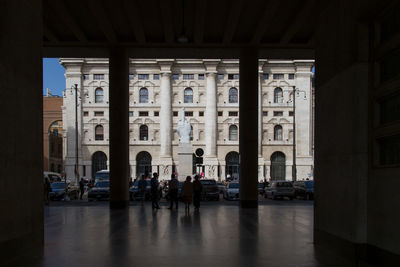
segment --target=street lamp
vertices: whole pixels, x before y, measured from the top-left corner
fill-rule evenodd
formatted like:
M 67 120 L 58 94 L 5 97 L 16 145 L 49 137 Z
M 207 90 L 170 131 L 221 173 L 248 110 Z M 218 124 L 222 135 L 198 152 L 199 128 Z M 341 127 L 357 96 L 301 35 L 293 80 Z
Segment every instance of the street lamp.
M 293 156 L 292 175 L 292 180 L 295 181 L 297 180 L 297 175 L 296 156 L 296 94 L 299 95 L 300 93 L 304 93 L 304 99 L 306 99 L 306 91 L 298 89 L 294 85 L 292 90 L 293 100 L 293 145 Z M 291 100 L 287 101 L 290 102 L 290 101 Z

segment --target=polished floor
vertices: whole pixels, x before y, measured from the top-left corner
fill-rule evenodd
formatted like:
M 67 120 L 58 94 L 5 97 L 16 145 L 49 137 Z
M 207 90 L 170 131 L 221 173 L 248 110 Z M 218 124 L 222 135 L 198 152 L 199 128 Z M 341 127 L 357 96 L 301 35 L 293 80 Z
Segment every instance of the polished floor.
M 312 242 L 313 216 L 313 205 L 305 201 L 273 201 L 261 203 L 258 209 L 240 209 L 235 203 L 205 203 L 199 212 L 185 213 L 183 205 L 177 210 L 168 210 L 165 203 L 161 209 L 153 212 L 149 202 L 143 206 L 137 205 L 130 206 L 128 210 L 110 210 L 106 203 L 84 205 L 53 205 L 45 208 L 45 245 L 43 258 L 31 265 L 47 267 L 64 266 L 215 266 L 336 266 L 340 260 L 318 254 Z

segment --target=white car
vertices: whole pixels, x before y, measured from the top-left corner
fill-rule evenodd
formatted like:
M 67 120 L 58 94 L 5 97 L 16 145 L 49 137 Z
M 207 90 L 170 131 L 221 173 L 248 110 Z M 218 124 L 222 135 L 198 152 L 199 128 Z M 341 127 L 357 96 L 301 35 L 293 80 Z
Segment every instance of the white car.
M 239 183 L 228 183 L 225 188 L 223 192 L 223 195 L 224 199 L 231 200 L 239 200 Z

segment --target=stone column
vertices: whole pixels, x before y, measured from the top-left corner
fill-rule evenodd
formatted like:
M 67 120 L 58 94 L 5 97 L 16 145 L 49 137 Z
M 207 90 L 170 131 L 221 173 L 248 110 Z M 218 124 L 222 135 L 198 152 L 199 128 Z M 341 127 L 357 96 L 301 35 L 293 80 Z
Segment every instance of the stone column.
M 239 94 L 239 121 L 240 125 L 239 132 L 240 172 L 240 204 L 242 208 L 253 208 L 258 206 L 258 194 L 257 190 L 258 182 L 257 175 L 258 177 L 258 61 L 257 50 L 252 47 L 247 48 L 243 48 L 241 52 L 239 69 L 240 79 L 239 83 L 240 87 Z
M 160 168 L 160 173 L 159 175 L 160 179 L 170 179 L 170 175 L 172 172 L 172 166 L 173 162 L 172 157 L 172 141 L 173 137 L 172 133 L 172 102 L 171 71 L 173 60 L 159 60 L 158 62 L 160 66 L 161 77 L 160 90 L 160 151 L 160 157 L 158 162 L 154 162 L 154 164 L 159 165 L 167 166 L 169 167 Z
M 205 170 L 205 174 L 206 178 L 214 179 L 218 179 L 218 170 L 217 147 L 217 86 L 216 82 L 217 68 L 219 60 L 204 60 L 204 64 L 206 69 L 207 78 L 206 83 L 206 99 L 205 122 L 205 133 L 206 149 L 204 159 Z
M 262 82 L 263 66 L 264 62 L 260 62 L 259 64 L 258 85 L 258 171 L 258 180 L 263 180 L 264 178 L 263 165 L 264 167 L 264 161 L 262 153 L 262 149 L 263 121 L 262 100 Z
M 129 120 L 129 82 L 128 78 L 129 72 L 129 59 L 124 48 L 120 47 L 114 47 L 110 49 L 109 80 L 110 83 L 109 90 L 110 138 L 110 208 L 123 208 L 128 207 L 129 201 Z

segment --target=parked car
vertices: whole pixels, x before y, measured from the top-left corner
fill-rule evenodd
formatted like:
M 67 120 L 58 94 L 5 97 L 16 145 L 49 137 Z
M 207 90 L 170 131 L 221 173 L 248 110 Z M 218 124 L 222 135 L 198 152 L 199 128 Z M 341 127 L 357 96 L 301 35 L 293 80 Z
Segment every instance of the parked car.
M 294 197 L 294 193 L 295 191 L 293 187 L 292 182 L 288 181 L 272 181 L 270 185 L 271 186 L 266 187 L 264 191 L 264 197 L 267 198 L 272 198 L 272 199 L 288 197 L 291 201 Z
M 55 172 L 51 172 L 45 171 L 44 170 L 43 175 L 44 180 L 45 178 L 49 178 L 49 180 L 51 183 L 54 182 L 61 182 L 62 180 L 62 178 L 60 174 Z
M 129 190 L 130 200 L 136 200 L 140 198 L 139 187 L 138 188 L 139 182 L 139 180 L 136 180 L 133 185 Z M 150 180 L 146 180 L 145 198 L 145 200 L 149 200 L 151 197 L 151 182 Z
M 109 170 L 99 170 L 101 171 L 97 171 L 95 175 L 95 185 L 97 182 L 104 181 L 109 181 L 110 177 L 110 173 Z
M 182 194 L 181 193 L 183 185 L 183 182 L 179 182 L 178 187 L 178 199 L 181 199 Z M 164 190 L 166 200 L 170 201 L 168 200 L 170 200 L 169 192 L 168 194 L 169 190 L 169 187 L 167 186 Z
M 88 192 L 88 199 L 89 201 L 96 200 L 105 199 L 109 199 L 110 193 L 110 182 L 108 181 L 100 181 L 96 183 L 95 183 L 94 187 L 90 188 Z
M 225 189 L 223 193 L 223 195 L 224 199 L 231 200 L 239 200 L 239 183 L 233 182 L 227 184 Z
M 52 192 L 49 192 L 49 196 L 51 200 L 60 200 L 65 198 L 66 197 L 66 193 L 68 190 L 68 185 L 64 182 L 54 182 L 50 184 Z
M 314 181 L 297 181 L 293 183 L 293 186 L 295 190 L 295 196 L 296 198 L 299 197 L 303 198 L 307 200 L 313 199 L 314 193 Z
M 208 200 L 212 199 L 215 200 L 219 200 L 220 196 L 219 195 L 219 189 L 215 180 L 211 179 L 204 179 L 199 181 L 203 184 L 203 188 L 201 198 L 203 200 Z
M 265 194 L 264 193 L 264 183 L 258 183 L 258 193 L 261 195 Z
M 225 184 L 222 182 L 217 182 L 217 184 L 219 191 L 220 194 L 223 193 L 223 192 L 225 188 Z

